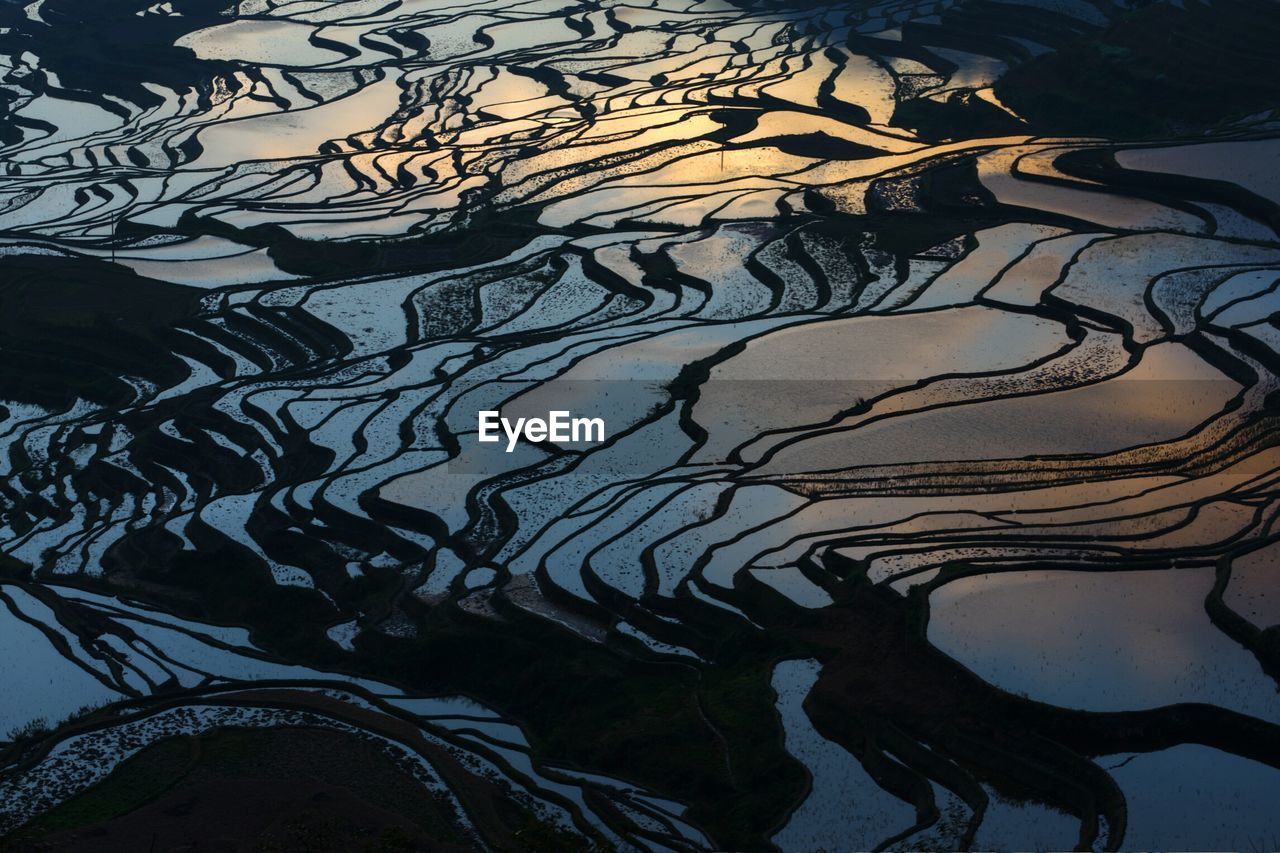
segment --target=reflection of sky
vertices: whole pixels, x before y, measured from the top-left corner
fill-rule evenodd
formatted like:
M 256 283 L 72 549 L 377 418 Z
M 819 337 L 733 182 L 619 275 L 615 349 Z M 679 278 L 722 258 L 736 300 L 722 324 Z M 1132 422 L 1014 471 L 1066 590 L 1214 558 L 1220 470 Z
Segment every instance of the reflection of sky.
M 197 168 L 226 166 L 249 160 L 313 156 L 323 143 L 348 133 L 377 127 L 395 112 L 400 102 L 400 89 L 397 77 L 391 76 L 346 97 L 306 109 L 249 116 L 215 125 L 201 132 L 198 138 L 205 151 L 191 166 Z
M 988 681 L 1008 691 L 1060 706 L 1100 711 L 1145 709 L 1181 702 L 1204 702 L 1274 721 L 1280 718 L 1275 684 L 1264 673 L 1254 657 L 1212 626 L 1202 604 L 1215 579 L 1212 568 L 1141 572 L 1032 571 L 980 575 L 951 582 L 932 593 L 929 641 Z
M 1031 456 L 1051 457 L 1072 454 L 1100 454 L 1179 438 L 1227 407 L 1241 389 L 1235 382 L 1200 361 L 1180 344 L 1159 344 L 1148 349 L 1136 368 L 1102 382 L 1061 390 L 1045 387 L 1046 393 L 997 399 L 975 399 L 962 405 L 925 410 L 883 419 L 858 428 L 815 437 L 783 450 L 764 470 L 782 473 L 904 463 L 981 459 L 1018 459 Z M 1030 377 L 1016 377 L 1028 391 L 1033 387 Z M 1081 381 L 1079 376 L 1058 377 L 1060 383 Z M 910 341 L 900 340 L 899 347 L 910 348 Z
M 1098 764 L 1109 771 L 1124 792 L 1128 813 L 1128 828 L 1120 849 L 1131 850 L 1275 850 L 1280 842 L 1280 810 L 1276 809 L 1280 780 L 1280 770 L 1240 757 L 1195 744 L 1184 744 L 1159 752 L 1129 756 L 1110 756 L 1097 759 Z
M 1117 153 L 1116 160 L 1122 167 L 1146 171 L 1167 172 L 1214 180 L 1223 180 L 1237 183 L 1274 202 L 1280 203 L 1280 172 L 1275 168 L 1280 155 L 1280 140 L 1271 139 L 1212 143 L 1198 146 L 1181 146 L 1170 148 L 1142 148 Z
M 851 849 L 872 849 L 890 834 L 908 827 L 915 822 L 914 808 L 880 788 L 849 751 L 818 734 L 803 709 L 803 702 L 818 679 L 821 666 L 816 660 L 789 660 L 778 663 L 770 683 L 777 695 L 777 709 L 783 726 L 785 748 L 810 771 L 812 787 L 810 793 L 772 840 L 784 850 Z
M 50 725 L 56 724 L 86 705 L 101 705 L 119 698 L 119 694 L 61 655 L 38 628 L 19 618 L 0 600 L 0 646 L 5 651 L 0 657 L 0 683 L 10 700 L 0 703 L 0 739 L 8 739 L 14 729 L 34 720 L 42 719 Z M 56 624 L 47 608 L 16 588 L 5 586 L 5 593 L 23 601 L 27 613 Z

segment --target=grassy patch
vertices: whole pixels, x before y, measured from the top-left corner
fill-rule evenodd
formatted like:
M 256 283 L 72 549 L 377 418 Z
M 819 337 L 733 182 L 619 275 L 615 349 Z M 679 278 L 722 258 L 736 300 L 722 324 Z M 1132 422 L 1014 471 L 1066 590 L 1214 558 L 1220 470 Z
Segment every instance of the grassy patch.
M 140 807 L 160 795 L 188 772 L 197 752 L 196 738 L 177 736 L 160 740 L 127 759 L 102 781 L 44 814 L 28 826 L 23 835 L 34 837 L 91 825 L 119 816 Z

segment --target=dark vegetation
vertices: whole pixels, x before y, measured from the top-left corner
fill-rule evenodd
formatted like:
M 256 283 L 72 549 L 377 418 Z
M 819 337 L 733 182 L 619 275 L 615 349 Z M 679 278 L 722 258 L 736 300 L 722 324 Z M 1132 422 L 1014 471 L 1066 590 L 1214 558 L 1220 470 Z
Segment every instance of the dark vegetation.
M 277 729 L 218 729 L 199 736 L 174 736 L 157 741 L 125 761 L 105 779 L 36 819 L 5 849 L 118 851 L 175 848 L 206 850 L 218 849 L 343 851 L 468 850 L 448 810 L 368 739 L 320 728 L 281 728 Z
M 537 759 L 625 778 L 691 805 L 690 817 L 727 849 L 761 849 L 805 787 L 804 770 L 785 751 L 769 681 L 775 660 L 804 653 L 808 644 L 743 629 L 742 621 L 707 613 L 705 608 L 685 600 L 677 605 L 682 621 L 705 628 L 714 667 L 646 660 L 614 646 L 588 643 L 542 619 L 500 602 L 505 621 L 482 620 L 450 605 L 429 607 L 405 596 L 400 602 L 417 624 L 417 637 L 394 637 L 372 629 L 359 636 L 354 654 L 343 653 L 322 632 L 335 614 L 315 592 L 276 585 L 256 561 L 226 549 L 183 553 L 163 582 L 119 574 L 101 591 L 140 595 L 174 613 L 210 622 L 251 626 L 254 641 L 270 653 L 297 662 L 389 681 L 427 695 L 460 693 L 474 697 L 525 727 Z M 792 608 L 770 591 L 755 591 L 761 618 L 789 619 Z M 395 596 L 404 580 L 390 569 L 367 580 L 371 595 Z M 79 628 L 92 636 L 96 627 L 85 623 Z
M 136 392 L 119 377 L 127 375 L 167 382 L 180 381 L 190 370 L 173 355 L 174 326 L 195 314 L 199 304 L 198 290 L 142 278 L 117 265 L 90 260 L 29 255 L 0 258 L 0 392 L 3 398 L 42 405 L 57 411 L 69 405 L 78 396 L 103 404 L 126 404 Z
M 1113 138 L 1145 138 L 1192 132 L 1280 106 L 1280 79 L 1275 69 L 1276 46 L 1280 41 L 1280 5 L 1270 0 L 1216 0 L 1212 4 L 1188 0 L 1183 4 L 1149 3 L 1119 16 L 1111 28 L 1061 46 L 1058 50 L 1014 67 L 994 88 L 1001 100 L 1027 119 L 1038 132 L 1051 134 L 1098 135 Z
M 773 661 L 795 645 L 739 631 L 719 638 L 723 652 L 714 668 L 641 660 L 612 648 L 588 644 L 544 621 L 505 607 L 510 622 L 483 621 L 446 606 L 424 614 L 424 628 L 416 639 L 401 639 L 374 632 L 365 633 L 356 647 L 360 669 L 439 692 L 461 692 L 478 698 L 527 725 L 536 754 L 550 762 L 571 764 L 637 781 L 692 805 L 690 816 L 727 849 L 758 849 L 803 787 L 803 770 L 783 749 L 769 681 Z
M 230 71 L 230 64 L 208 61 L 197 62 L 190 50 L 174 45 L 181 36 L 217 22 L 227 4 L 218 0 L 172 0 L 177 16 L 151 16 L 143 27 L 132 13 L 121 14 L 120 3 L 84 3 L 77 0 L 49 0 L 40 7 L 40 17 L 48 24 L 31 26 L 20 3 L 0 3 L 0 43 L 8 55 L 19 55 L 27 48 L 40 57 L 41 68 L 54 72 L 68 96 L 82 98 L 128 117 L 126 108 L 99 97 L 107 93 L 143 106 L 157 106 L 162 100 L 142 83 L 161 83 L 178 88 L 197 86 L 206 99 L 213 93 L 209 82 L 214 75 Z M 37 91 L 50 81 L 41 69 L 34 74 Z M 13 134 L 0 125 L 0 140 Z M 33 123 L 29 119 L 15 118 L 15 122 Z

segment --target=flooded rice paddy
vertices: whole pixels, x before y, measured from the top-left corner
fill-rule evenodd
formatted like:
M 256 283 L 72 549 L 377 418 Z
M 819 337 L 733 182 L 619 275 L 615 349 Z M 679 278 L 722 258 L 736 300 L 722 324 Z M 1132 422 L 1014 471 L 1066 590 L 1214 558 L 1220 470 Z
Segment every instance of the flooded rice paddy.
M 319 728 L 365 737 L 433 795 L 463 847 L 509 847 L 532 825 L 559 844 L 632 849 L 1154 849 L 1273 846 L 1280 827 L 1266 797 L 1280 764 L 1277 402 L 1280 392 L 1280 123 L 1267 111 L 1183 136 L 1144 141 L 1052 135 L 1000 100 L 1008 70 L 1104 29 L 1126 10 L 1105 0 L 982 4 L 952 0 L 782 4 L 720 0 L 173 2 L 106 9 L 75 0 L 0 7 L 0 642 L 0 737 L 13 742 L 0 782 L 0 833 L 21 831 L 165 739 L 227 728 Z M 510 454 L 476 441 L 476 411 L 562 408 L 606 419 L 601 445 L 525 444 Z

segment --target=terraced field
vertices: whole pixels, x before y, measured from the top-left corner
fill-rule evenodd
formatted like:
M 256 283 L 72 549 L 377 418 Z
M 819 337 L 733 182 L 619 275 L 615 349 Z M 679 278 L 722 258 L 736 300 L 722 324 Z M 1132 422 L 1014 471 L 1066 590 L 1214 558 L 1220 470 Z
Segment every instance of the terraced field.
M 1108 0 L 945 0 L 839 3 L 706 0 L 296 0 L 39 1 L 0 4 L 0 730 L 0 837 L 74 850 L 96 837 L 136 850 L 142 811 L 190 795 L 204 819 L 236 800 L 228 766 L 279 792 L 305 778 L 355 822 L 311 850 L 395 842 L 427 849 L 1275 849 L 1280 823 L 1267 796 L 1280 782 L 1280 83 L 1255 71 L 1280 28 L 1274 3 L 1112 5 Z M 477 440 L 477 411 L 544 412 L 561 407 L 607 420 L 603 444 L 522 443 L 511 453 Z M 270 753 L 272 732 L 350 755 L 351 777 L 283 760 L 261 779 L 235 762 L 229 731 Z M 263 824 L 237 843 L 304 844 L 297 824 Z M 1148 50 L 1139 34 L 1164 34 L 1183 54 Z M 1056 89 L 1067 56 L 1077 89 Z M 1125 85 L 1083 92 L 1108 73 Z

